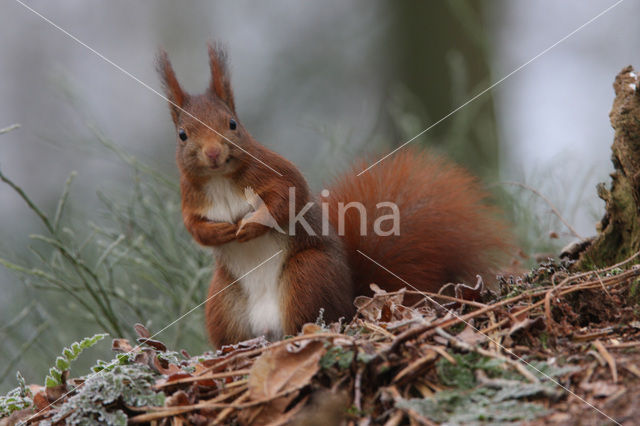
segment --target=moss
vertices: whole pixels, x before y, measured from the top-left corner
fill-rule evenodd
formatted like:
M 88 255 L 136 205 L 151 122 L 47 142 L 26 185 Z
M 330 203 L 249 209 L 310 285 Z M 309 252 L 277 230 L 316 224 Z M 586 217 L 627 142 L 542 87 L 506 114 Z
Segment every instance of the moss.
M 139 364 L 119 365 L 108 372 L 89 376 L 82 387 L 78 388 L 77 394 L 67 400 L 52 420 L 54 424 L 63 419 L 68 424 L 79 425 L 102 424 L 127 425 L 127 417 L 123 409 L 124 405 L 137 407 L 142 406 L 163 406 L 165 397 L 162 392 L 155 392 L 152 387 L 159 375 L 145 365 Z
M 638 305 L 640 304 L 640 279 L 634 279 L 629 288 L 629 302 L 631 302 L 631 304 Z M 637 314 L 637 312 L 633 311 Z
M 627 90 L 631 80 L 631 68 L 627 67 L 619 73 L 614 84 L 616 96 L 610 115 L 611 124 L 616 131 L 612 148 L 612 160 L 615 170 L 611 175 L 612 181 L 609 190 L 602 184 L 598 185 L 598 196 L 605 201 L 606 212 L 599 225 L 600 233 L 592 244 L 583 254 L 575 266 L 576 270 L 589 270 L 621 262 L 640 250 L 640 178 L 640 124 L 640 97 L 636 92 Z

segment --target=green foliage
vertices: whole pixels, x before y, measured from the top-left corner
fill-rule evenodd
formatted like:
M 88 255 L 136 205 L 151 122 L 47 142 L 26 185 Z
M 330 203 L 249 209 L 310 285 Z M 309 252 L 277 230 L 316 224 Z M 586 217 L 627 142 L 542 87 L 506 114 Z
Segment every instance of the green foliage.
M 118 354 L 112 361 L 108 362 L 102 360 L 98 360 L 94 366 L 90 368 L 94 373 L 105 372 L 109 372 L 113 370 L 118 366 L 125 365 L 129 365 L 133 360 L 136 354 L 130 353 L 126 353 L 122 354 Z
M 450 424 L 481 422 L 499 423 L 530 420 L 548 413 L 541 404 L 521 401 L 523 399 L 531 400 L 537 397 L 556 399 L 563 394 L 551 380 L 579 370 L 577 366 L 557 366 L 541 361 L 530 362 L 527 368 L 541 380 L 538 384 L 525 382 L 519 373 L 505 367 L 502 361 L 470 352 L 465 354 L 451 353 L 457 364 L 453 364 L 442 357 L 436 364 L 438 376 L 441 381 L 454 389 L 436 393 L 433 398 L 399 400 L 397 404 L 399 408 L 412 409 L 436 422 L 446 422 Z M 480 383 L 477 378 L 477 370 L 481 370 L 488 379 Z
M 548 362 L 540 361 L 530 361 L 526 366 L 527 370 L 528 369 L 542 380 L 548 380 L 548 378 L 555 378 L 559 377 L 575 372 L 580 371 L 581 367 L 573 365 L 557 366 L 559 365 L 549 364 Z M 544 377 L 539 377 L 542 375 Z
M 165 361 L 170 364 L 180 365 L 181 362 L 184 358 L 181 354 L 175 351 L 166 351 L 162 352 L 157 352 L 157 357 L 161 360 Z
M 323 356 L 320 361 L 320 366 L 324 369 L 328 369 L 336 365 L 341 369 L 346 369 L 350 367 L 353 361 L 354 357 L 354 351 L 345 349 L 339 346 L 332 346 Z
M 436 394 L 433 398 L 415 399 L 401 399 L 395 404 L 400 408 L 411 409 L 436 422 L 446 422 L 451 425 L 481 422 L 491 422 L 491 424 L 497 424 L 509 422 L 532 420 L 548 413 L 542 405 L 529 402 L 519 401 L 525 394 L 520 394 L 507 399 L 500 399 L 495 389 L 479 388 L 465 393 L 449 391 L 443 391 Z
M 470 352 L 465 354 L 452 353 L 451 355 L 455 360 L 457 364 L 453 364 L 443 358 L 439 359 L 436 364 L 437 371 L 439 379 L 446 385 L 466 389 L 470 388 L 476 385 L 475 370 L 479 369 L 485 371 L 489 377 L 497 377 L 505 374 L 503 367 L 503 363 L 497 359 L 484 357 L 474 352 Z
M 160 406 L 164 405 L 165 394 L 161 392 L 155 392 L 152 387 L 159 375 L 144 364 L 133 364 L 131 365 L 117 365 L 110 371 L 88 376 L 83 386 L 77 389 L 77 394 L 67 400 L 53 418 L 52 424 L 64 419 L 66 424 L 81 425 L 103 424 L 122 425 L 127 425 L 127 415 L 117 406 L 123 404 L 134 407 L 145 406 Z
M 631 283 L 629 287 L 629 301 L 639 305 L 640 301 L 640 279 L 634 279 Z
M 105 338 L 108 334 L 97 334 L 93 336 L 85 338 L 79 342 L 75 342 L 69 347 L 64 348 L 61 355 L 56 358 L 55 366 L 51 367 L 45 381 L 45 387 L 53 387 L 62 384 L 62 375 L 65 371 L 69 370 L 71 362 L 75 360 L 79 356 L 82 351 L 91 347 L 101 340 Z
M 357 361 L 362 363 L 367 364 L 377 357 L 379 355 L 375 353 L 371 354 L 367 354 L 366 352 L 359 351 L 357 357 L 356 356 Z
M 119 337 L 136 337 L 129 332 L 129 325 L 135 322 L 164 325 L 181 316 L 201 302 L 212 272 L 212 256 L 209 252 L 198 247 L 183 227 L 180 211 L 180 198 L 176 180 L 170 179 L 124 152 L 93 126 L 89 126 L 96 140 L 128 167 L 132 175 L 131 184 L 121 191 L 98 192 L 98 200 L 102 205 L 101 214 L 73 208 L 73 192 L 71 188 L 76 173 L 71 174 L 53 211 L 49 212 L 41 208 L 15 183 L 0 171 L 0 179 L 17 193 L 44 225 L 45 233 L 32 235 L 31 258 L 17 260 L 0 256 L 0 264 L 21 276 L 28 287 L 36 290 L 38 295 L 62 294 L 65 298 L 53 298 L 42 306 L 49 317 L 60 318 L 59 311 L 63 310 L 79 323 L 98 326 L 103 332 Z M 180 321 L 167 332 L 165 338 L 171 345 L 187 345 L 194 351 L 206 348 L 206 342 L 202 334 L 202 311 L 195 311 L 189 321 Z
M 490 378 L 497 378 L 509 380 L 521 380 L 521 375 L 513 370 L 506 368 L 504 363 L 498 359 L 494 358 L 484 357 L 474 352 L 462 353 L 450 353 L 457 363 L 453 364 L 443 358 L 439 359 L 436 364 L 436 370 L 439 378 L 445 385 L 463 389 L 467 389 L 477 385 L 476 374 L 476 370 L 482 370 Z M 542 381 L 546 381 L 550 378 L 556 378 L 579 370 L 579 367 L 570 365 L 560 366 L 554 365 L 544 361 L 531 361 L 524 365 L 529 370 Z
M 5 395 L 0 397 L 0 417 L 8 416 L 15 411 L 21 410 L 29 407 L 33 405 L 33 396 L 31 390 L 27 387 L 24 379 L 21 374 L 17 371 L 16 376 L 18 383 L 18 387 L 10 391 Z

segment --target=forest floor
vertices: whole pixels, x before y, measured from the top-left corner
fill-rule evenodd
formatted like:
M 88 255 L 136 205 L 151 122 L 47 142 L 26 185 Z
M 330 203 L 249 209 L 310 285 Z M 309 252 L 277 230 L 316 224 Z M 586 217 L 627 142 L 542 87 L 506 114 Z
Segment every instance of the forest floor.
M 136 324 L 137 343 L 115 338 L 112 345 L 116 357 L 108 362 L 100 361 L 85 376 L 69 378 L 69 365 L 86 348 L 105 336 L 98 335 L 67 347 L 50 370 L 46 387 L 26 384 L 18 374 L 18 387 L 0 398 L 0 426 L 21 422 L 55 424 L 151 424 L 155 425 L 214 424 L 386 425 L 423 424 L 640 425 L 640 226 L 640 93 L 637 73 L 628 66 L 617 75 L 614 85 L 616 96 L 610 118 L 616 135 L 612 149 L 615 169 L 610 189 L 600 185 L 597 192 L 607 205 L 598 236 L 581 256 L 590 264 L 612 264 L 631 253 L 637 253 L 620 263 L 601 269 L 577 272 L 570 267 L 587 268 L 587 264 L 547 261 L 527 273 L 499 278 L 493 293 L 479 278 L 475 285 L 451 284 L 441 295 L 404 290 L 388 294 L 372 284 L 372 297 L 359 296 L 355 301 L 358 311 L 353 320 L 327 324 L 321 318 L 304 326 L 300 333 L 272 343 L 261 337 L 197 356 L 156 341 L 145 327 Z M 29 204 L 29 199 L 14 185 Z
M 487 290 L 480 278 L 476 286 L 450 285 L 450 296 L 406 291 L 387 293 L 373 286 L 374 297 L 357 297 L 358 315 L 348 323 L 325 324 L 321 319 L 304 327 L 300 334 L 275 343 L 258 338 L 197 356 L 168 350 L 161 342 L 149 339 L 149 331 L 137 324 L 138 345 L 119 338 L 112 342 L 117 356 L 111 363 L 99 363 L 94 374 L 72 380 L 62 371 L 62 384 L 53 387 L 25 386 L 18 393 L 33 405 L 0 421 L 0 425 L 22 421 L 138 423 L 149 424 L 318 424 L 388 425 L 411 424 L 555 424 L 568 425 L 637 424 L 640 414 L 640 269 L 636 255 L 621 264 L 595 271 L 573 274 L 562 265 L 550 261 L 521 276 L 499 278 L 499 294 Z

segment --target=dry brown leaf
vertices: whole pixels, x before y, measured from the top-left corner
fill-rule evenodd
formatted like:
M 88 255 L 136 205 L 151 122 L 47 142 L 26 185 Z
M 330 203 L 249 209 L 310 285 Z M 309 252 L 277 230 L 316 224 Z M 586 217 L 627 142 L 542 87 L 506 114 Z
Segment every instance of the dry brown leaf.
M 384 301 L 381 299 L 372 298 L 364 296 L 359 296 L 354 300 L 354 304 L 357 309 L 359 314 L 366 320 L 372 322 L 377 322 L 381 315 L 381 311 Z
M 137 335 L 141 338 L 147 338 L 147 339 L 151 337 L 151 334 L 145 326 L 137 322 L 134 326 L 134 330 L 135 330 Z
M 373 322 L 381 321 L 384 322 L 389 322 L 395 319 L 403 319 L 404 316 L 396 317 L 397 307 L 403 304 L 406 289 L 402 289 L 397 292 L 392 293 L 388 293 L 374 284 L 369 285 L 374 292 L 374 297 L 359 296 L 354 300 L 354 304 L 358 310 L 358 313 L 366 320 Z
M 528 313 L 525 309 L 530 305 L 522 304 L 518 304 L 509 309 L 509 313 L 518 321 L 522 321 L 524 320 L 528 317 Z
M 169 363 L 164 360 L 162 360 L 158 357 L 153 357 L 153 365 L 156 370 L 160 373 L 164 375 L 170 376 L 184 373 L 179 366 Z
M 156 340 L 145 338 L 138 338 L 137 341 L 141 344 L 145 344 L 152 347 L 157 350 L 162 352 L 166 352 L 167 351 L 167 347 L 161 342 Z
M 259 425 L 277 422 L 285 413 L 286 408 L 297 395 L 299 389 L 307 385 L 319 369 L 319 361 L 326 351 L 323 342 L 317 341 L 311 341 L 301 347 L 294 348 L 293 345 L 282 346 L 266 352 L 257 359 L 251 369 L 248 381 L 249 401 L 275 399 L 260 406 L 245 410 L 241 413 L 243 422 Z M 280 394 L 287 394 L 280 397 L 276 397 Z
M 43 390 L 39 392 L 34 394 L 33 401 L 35 406 L 38 411 L 46 410 L 50 408 L 49 400 L 48 399 L 45 391 Z
M 46 387 L 45 392 L 47 399 L 51 402 L 56 401 L 62 398 L 67 394 L 68 390 L 67 386 L 63 382 L 63 384 L 51 387 Z M 68 370 L 64 372 L 66 373 L 68 373 Z M 63 378 L 64 374 L 63 372 Z
M 117 338 L 112 340 L 112 350 L 116 352 L 120 352 L 125 353 L 132 352 L 134 349 L 131 345 L 127 339 L 121 338 Z
M 302 330 L 302 334 L 307 335 L 312 334 L 319 333 L 323 331 L 322 327 L 314 323 L 308 323 L 303 325 Z
M 191 402 L 188 397 L 187 393 L 182 390 L 178 390 L 172 395 L 166 399 L 165 404 L 166 407 L 183 406 L 191 404 Z
M 472 327 L 468 324 L 463 331 L 456 335 L 457 338 L 470 345 L 474 346 L 487 340 L 487 336 L 478 332 Z
M 519 331 L 526 330 L 537 330 L 541 331 L 545 329 L 545 322 L 544 317 L 540 316 L 535 318 L 527 318 L 518 321 L 514 323 L 508 331 L 507 335 L 511 336 Z
M 622 388 L 621 387 L 612 383 L 607 382 L 603 381 L 594 381 L 596 382 L 585 383 L 581 383 L 580 387 L 584 390 L 592 392 L 594 397 L 599 398 L 607 397 L 612 395 Z

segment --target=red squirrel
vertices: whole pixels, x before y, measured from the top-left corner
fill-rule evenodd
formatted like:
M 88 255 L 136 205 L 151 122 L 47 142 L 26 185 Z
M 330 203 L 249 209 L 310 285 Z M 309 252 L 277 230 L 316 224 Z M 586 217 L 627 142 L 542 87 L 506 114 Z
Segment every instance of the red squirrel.
M 176 160 L 179 168 L 183 218 L 186 228 L 200 245 L 213 248 L 216 263 L 205 314 L 210 341 L 217 347 L 262 335 L 275 339 L 296 333 L 304 323 L 314 322 L 322 309 L 325 321 L 354 316 L 354 296 L 371 293 L 369 286 L 372 282 L 389 291 L 405 287 L 407 283 L 423 291 L 436 291 L 448 282 L 473 279 L 474 275 L 492 272 L 508 246 L 505 241 L 506 227 L 496 217 L 496 210 L 485 203 L 487 194 L 468 172 L 437 155 L 408 149 L 397 153 L 359 176 L 354 173 L 364 169 L 364 162 L 339 178 L 319 196 L 312 194 L 306 180 L 294 164 L 262 145 L 252 137 L 237 117 L 225 50 L 216 44 L 208 47 L 211 81 L 207 90 L 201 95 L 187 94 L 180 85 L 165 51 L 159 51 L 157 66 L 167 97 L 177 136 Z M 400 213 L 397 223 L 388 219 L 392 213 Z

